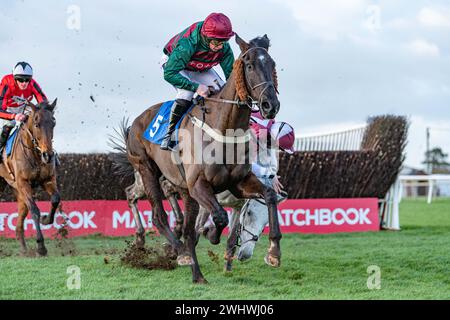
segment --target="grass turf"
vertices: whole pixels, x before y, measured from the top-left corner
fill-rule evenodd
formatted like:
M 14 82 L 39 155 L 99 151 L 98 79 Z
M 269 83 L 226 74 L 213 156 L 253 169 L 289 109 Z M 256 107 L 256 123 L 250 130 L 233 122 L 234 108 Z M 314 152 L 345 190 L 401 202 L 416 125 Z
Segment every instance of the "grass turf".
M 62 256 L 62 250 L 54 240 L 46 240 L 49 256 L 45 258 L 22 257 L 17 254 L 19 246 L 15 240 L 0 239 L 0 299 L 249 299 L 450 299 L 450 199 L 437 199 L 430 205 L 420 200 L 402 200 L 400 212 L 401 231 L 318 235 L 306 235 L 298 234 L 284 235 L 282 242 L 283 255 L 281 268 L 275 269 L 266 266 L 263 261 L 268 242 L 267 237 L 263 237 L 257 245 L 253 259 L 243 263 L 235 261 L 233 273 L 223 274 L 224 238 L 219 246 L 212 246 L 205 239 L 201 239 L 197 250 L 202 271 L 208 281 L 209 285 L 196 285 L 191 283 L 191 272 L 189 267 L 178 267 L 174 270 L 144 270 L 131 268 L 120 263 L 120 253 L 126 247 L 125 238 L 88 237 L 74 239 L 77 256 Z M 67 268 L 73 264 L 81 269 L 81 289 L 69 290 L 66 285 L 68 277 Z M 368 275 L 367 268 L 372 265 L 378 266 L 381 271 L 381 289 L 369 290 L 367 286 Z M 208 253 L 208 249 L 213 251 L 219 259 Z M 28 243 L 34 246 L 34 240 L 29 239 Z M 162 240 L 154 239 L 150 241 L 157 242 Z

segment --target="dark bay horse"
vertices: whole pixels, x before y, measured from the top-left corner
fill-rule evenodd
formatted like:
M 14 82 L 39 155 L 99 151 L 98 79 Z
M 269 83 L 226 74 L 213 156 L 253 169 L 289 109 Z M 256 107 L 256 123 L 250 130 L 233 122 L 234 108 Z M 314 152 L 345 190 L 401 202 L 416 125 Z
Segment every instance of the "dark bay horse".
M 213 146 L 218 150 L 223 147 L 224 140 L 205 141 L 202 137 L 196 140 L 194 120 L 204 119 L 199 126 L 213 128 L 224 137 L 231 129 L 235 132 L 247 132 L 252 108 L 246 106 L 256 100 L 263 118 L 273 119 L 278 112 L 280 105 L 277 96 L 275 78 L 275 64 L 268 52 L 269 40 L 266 36 L 257 38 L 247 43 L 236 35 L 236 41 L 242 51 L 235 63 L 232 74 L 222 89 L 218 93 L 207 99 L 204 108 L 194 107 L 189 116 L 184 118 L 180 126 L 180 131 L 185 133 L 178 145 L 179 151 L 173 152 L 160 150 L 159 146 L 146 141 L 143 135 L 162 103 L 152 106 L 135 119 L 126 136 L 126 140 L 128 159 L 136 171 L 141 176 L 146 195 L 152 207 L 152 220 L 160 233 L 166 237 L 177 256 L 179 265 L 192 265 L 193 282 L 206 282 L 200 270 L 195 249 L 196 242 L 195 223 L 200 205 L 211 213 L 215 227 L 209 229 L 207 236 L 212 243 L 219 244 L 222 231 L 228 224 L 227 213 L 217 200 L 215 194 L 228 190 L 238 198 L 264 198 L 269 209 L 270 239 L 270 247 L 266 259 L 271 265 L 279 266 L 281 256 L 280 242 L 281 236 L 277 214 L 277 198 L 274 190 L 263 185 L 251 171 L 250 161 L 229 163 L 225 153 L 221 161 L 212 162 L 206 161 L 197 162 L 191 159 L 197 159 L 196 149 L 204 150 Z M 159 179 L 162 175 L 175 185 L 184 202 L 185 210 L 183 229 L 184 244 L 175 235 L 169 226 L 162 202 L 163 196 Z M 248 142 L 244 151 L 234 153 L 239 157 L 248 158 Z M 181 159 L 179 163 L 173 156 L 177 153 Z M 204 133 L 205 136 L 214 136 L 210 133 Z M 184 139 L 187 135 L 195 139 Z M 239 150 L 235 144 L 234 151 Z M 143 232 L 139 237 L 144 238 Z
M 27 102 L 28 106 L 31 107 L 31 111 L 28 115 L 27 121 L 19 126 L 15 143 L 10 157 L 6 157 L 6 150 L 3 151 L 2 156 L 3 161 L 0 165 L 0 175 L 12 187 L 17 198 L 18 208 L 18 216 L 16 228 L 16 236 L 20 243 L 21 247 L 21 251 L 24 255 L 27 251 L 24 235 L 24 220 L 30 210 L 36 228 L 37 236 L 37 255 L 44 256 L 48 253 L 44 243 L 44 238 L 40 227 L 40 223 L 45 225 L 52 224 L 54 220 L 54 216 L 60 202 L 60 196 L 56 185 L 55 154 L 52 147 L 53 133 L 55 125 L 54 111 L 56 106 L 56 100 L 52 103 L 44 102 L 38 105 Z M 40 211 L 33 198 L 33 188 L 40 185 L 51 197 L 51 211 L 47 217 L 41 217 Z

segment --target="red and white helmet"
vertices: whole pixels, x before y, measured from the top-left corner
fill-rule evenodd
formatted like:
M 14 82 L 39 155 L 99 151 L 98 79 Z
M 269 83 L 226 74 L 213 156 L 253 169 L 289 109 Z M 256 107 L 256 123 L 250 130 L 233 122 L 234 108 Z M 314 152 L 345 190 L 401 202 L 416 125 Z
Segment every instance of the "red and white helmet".
M 295 135 L 294 130 L 291 125 L 285 122 L 275 122 L 270 128 L 270 134 L 272 138 L 277 141 L 279 147 L 284 151 L 290 154 L 294 153 L 294 149 Z
M 18 62 L 13 69 L 13 73 L 12 71 L 14 77 L 26 77 L 31 78 L 33 75 L 33 70 L 31 66 L 31 65 L 26 62 Z
M 221 13 L 211 13 L 204 21 L 201 31 L 202 35 L 208 38 L 222 39 L 227 40 L 231 38 L 235 34 L 232 30 L 232 25 L 230 19 L 225 15 Z

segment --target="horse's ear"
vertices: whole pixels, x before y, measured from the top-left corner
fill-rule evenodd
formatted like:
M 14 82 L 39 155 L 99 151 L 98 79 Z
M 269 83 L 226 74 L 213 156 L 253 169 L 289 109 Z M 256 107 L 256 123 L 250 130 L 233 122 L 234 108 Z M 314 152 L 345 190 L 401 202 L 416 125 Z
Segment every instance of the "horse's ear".
M 52 111 L 50 112 L 54 112 L 57 102 L 57 98 L 55 98 L 55 99 L 52 103 L 48 105 L 47 110 Z
M 239 37 L 237 33 L 236 34 L 235 39 L 237 44 L 238 44 L 241 50 L 241 52 L 245 52 L 249 49 L 250 45 L 241 38 Z
M 265 43 L 267 43 L 267 45 L 266 49 L 268 50 L 270 45 L 270 41 L 267 35 L 268 34 L 264 34 L 264 36 L 262 37 Z

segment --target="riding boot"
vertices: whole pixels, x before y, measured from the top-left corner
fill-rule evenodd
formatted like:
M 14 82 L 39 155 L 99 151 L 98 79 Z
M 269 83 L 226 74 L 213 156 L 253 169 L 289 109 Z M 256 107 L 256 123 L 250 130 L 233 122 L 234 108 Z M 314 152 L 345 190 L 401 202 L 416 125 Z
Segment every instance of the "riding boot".
M 10 133 L 13 127 L 8 125 L 5 125 L 0 135 L 0 150 L 5 146 L 8 139 Z
M 175 130 L 177 124 L 181 118 L 192 104 L 192 102 L 188 100 L 182 99 L 177 99 L 172 106 L 171 111 L 168 128 L 166 135 L 163 138 L 160 148 L 163 150 L 168 150 L 172 148 L 172 142 L 171 138 L 172 134 Z

